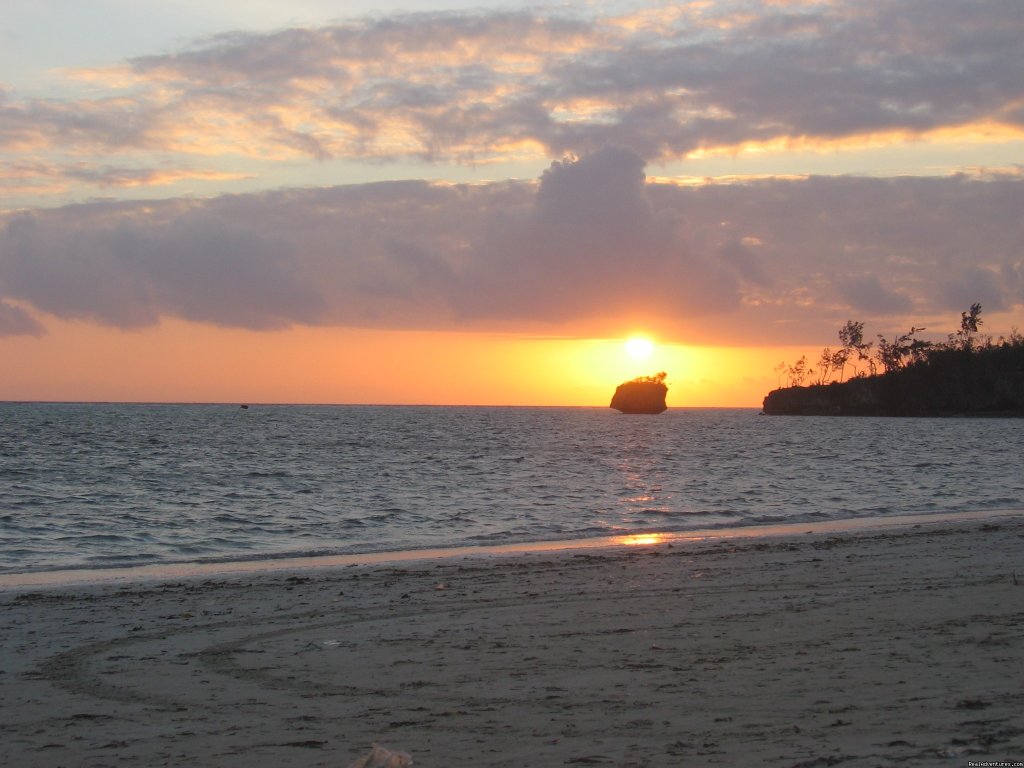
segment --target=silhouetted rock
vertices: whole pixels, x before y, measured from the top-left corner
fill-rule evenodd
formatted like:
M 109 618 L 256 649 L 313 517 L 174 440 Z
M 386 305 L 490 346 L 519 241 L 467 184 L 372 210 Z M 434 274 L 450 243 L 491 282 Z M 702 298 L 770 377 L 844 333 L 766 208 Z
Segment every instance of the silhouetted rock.
M 640 377 L 618 386 L 610 403 L 610 407 L 628 414 L 658 414 L 667 409 L 666 398 L 668 389 L 664 382 L 666 374 L 660 373 L 654 376 Z

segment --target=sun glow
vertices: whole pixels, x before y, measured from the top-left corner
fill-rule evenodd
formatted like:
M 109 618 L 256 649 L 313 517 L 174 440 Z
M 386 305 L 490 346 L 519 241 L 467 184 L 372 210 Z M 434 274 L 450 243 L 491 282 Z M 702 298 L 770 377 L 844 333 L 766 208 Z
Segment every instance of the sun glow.
M 625 343 L 626 351 L 630 358 L 637 360 L 646 360 L 650 357 L 654 349 L 654 344 L 650 339 L 640 336 L 635 336 L 628 339 Z
M 780 359 L 794 360 L 807 351 L 802 347 L 727 348 L 684 344 L 663 339 L 653 343 L 649 358 L 638 360 L 626 353 L 624 335 L 595 338 L 542 338 L 512 334 L 382 331 L 301 326 L 285 330 L 258 332 L 214 327 L 165 317 L 158 326 L 131 333 L 38 314 L 48 332 L 42 336 L 0 336 L 0 358 L 23 361 L 0 375 L 0 400 L 29 400 L 162 402 L 341 403 L 464 405 L 523 405 L 607 407 L 617 385 L 637 377 L 667 372 L 669 407 L 759 406 L 766 392 L 779 386 L 775 369 Z

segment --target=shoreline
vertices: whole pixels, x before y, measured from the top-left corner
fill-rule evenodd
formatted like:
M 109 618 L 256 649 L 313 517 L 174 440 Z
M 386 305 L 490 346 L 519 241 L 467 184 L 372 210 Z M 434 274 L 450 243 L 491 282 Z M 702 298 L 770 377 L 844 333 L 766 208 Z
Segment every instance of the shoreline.
M 417 766 L 471 765 L 477 768 L 579 765 L 662 768 L 685 766 L 930 766 L 1024 758 L 1024 645 L 1018 639 L 1024 615 L 1024 517 L 1016 516 L 849 532 L 671 542 L 607 549 L 543 552 L 243 574 L 167 582 L 81 584 L 30 592 L 0 591 L 0 625 L 8 661 L 0 676 L 5 704 L 0 762 L 25 768 L 60 766 L 189 765 L 198 768 L 345 767 L 376 743 L 411 754 Z
M 249 574 L 328 569 L 358 565 L 375 565 L 466 557 L 496 557 L 532 553 L 552 553 L 582 550 L 604 550 L 658 544 L 678 544 L 686 542 L 786 536 L 804 534 L 857 532 L 975 520 L 992 520 L 1024 514 L 1024 508 L 957 512 L 927 513 L 795 522 L 769 523 L 676 531 L 643 531 L 616 535 L 505 544 L 455 546 L 345 554 L 273 554 L 263 558 L 207 561 L 191 561 L 95 568 L 91 567 L 0 573 L 0 591 L 83 585 L 160 581 Z

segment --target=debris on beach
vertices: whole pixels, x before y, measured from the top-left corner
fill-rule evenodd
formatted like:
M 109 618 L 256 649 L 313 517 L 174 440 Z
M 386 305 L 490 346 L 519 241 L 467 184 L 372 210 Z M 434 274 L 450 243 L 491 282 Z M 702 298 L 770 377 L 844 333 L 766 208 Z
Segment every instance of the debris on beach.
M 347 768 L 405 768 L 413 765 L 413 760 L 408 753 L 400 751 L 392 751 L 375 743 L 370 753 L 366 756 L 353 761 Z

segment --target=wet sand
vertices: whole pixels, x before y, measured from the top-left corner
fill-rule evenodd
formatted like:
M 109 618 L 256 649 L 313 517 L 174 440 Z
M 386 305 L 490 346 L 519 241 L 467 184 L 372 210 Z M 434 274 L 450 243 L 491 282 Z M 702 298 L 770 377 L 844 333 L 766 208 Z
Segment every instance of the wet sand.
M 3 646 L 0 764 L 11 766 L 346 766 L 377 742 L 410 753 L 418 766 L 528 767 L 537 766 L 964 766 L 985 760 L 1024 760 L 1024 517 L 1009 515 L 986 521 L 930 523 L 885 530 L 663 543 L 622 548 L 431 560 L 130 584 L 80 585 L 0 592 L 0 630 Z

